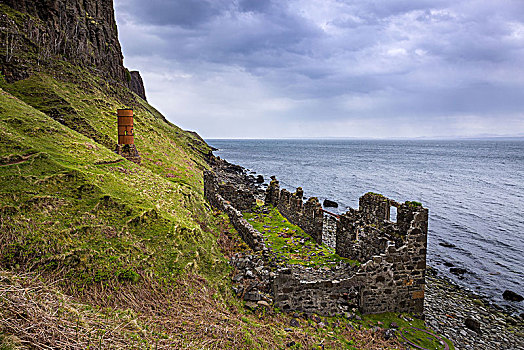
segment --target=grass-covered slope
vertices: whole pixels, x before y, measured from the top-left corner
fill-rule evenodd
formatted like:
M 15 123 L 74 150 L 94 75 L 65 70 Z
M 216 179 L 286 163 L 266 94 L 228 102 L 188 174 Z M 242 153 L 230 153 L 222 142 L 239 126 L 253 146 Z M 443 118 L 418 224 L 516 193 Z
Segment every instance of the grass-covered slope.
M 12 92 L 0 91 L 0 176 L 2 183 L 0 194 L 2 216 L 1 259 L 5 264 L 45 270 L 59 269 L 61 274 L 78 283 L 97 282 L 114 278 L 136 280 L 138 273 L 172 276 L 188 268 L 215 268 L 213 259 L 217 259 L 212 237 L 207 238 L 195 219 L 205 212 L 200 173 L 204 165 L 203 154 L 208 151 L 205 144 L 146 110 L 147 105 L 141 100 L 136 108 L 136 122 L 137 146 L 144 160 L 144 166 L 138 166 L 114 154 L 112 150 L 95 141 L 94 134 L 109 140 L 115 139 L 115 121 L 114 110 L 123 104 L 98 90 L 81 91 L 78 85 L 57 81 L 44 73 L 13 84 L 3 84 L 3 88 Z M 94 133 L 86 136 L 67 127 L 37 109 L 47 112 L 64 105 L 75 113 L 73 121 L 81 125 L 89 125 Z M 202 259 L 207 259 L 205 264 L 198 263 Z
M 244 309 L 232 295 L 228 277 L 231 272 L 225 258 L 243 246 L 224 215 L 210 211 L 202 196 L 201 170 L 205 165 L 203 157 L 208 146 L 153 114 L 137 109 L 141 126 L 137 126 L 137 143 L 145 164 L 140 166 L 121 158 L 96 141 L 61 124 L 2 88 L 0 97 L 0 349 L 42 348 L 189 349 L 276 349 L 291 348 L 362 349 L 370 340 L 382 349 L 388 345 L 370 330 L 357 331 L 349 320 L 325 319 L 326 326 L 318 326 L 319 319 L 299 320 L 300 327 L 289 328 L 289 317 L 262 307 L 254 311 Z M 63 100 L 74 106 L 81 100 L 96 99 L 91 94 L 71 94 L 75 86 L 54 79 L 47 75 L 39 75 L 13 85 L 2 84 L 21 97 L 31 94 L 21 87 L 36 81 L 57 93 L 70 92 L 70 98 L 63 94 Z M 90 107 L 94 115 L 87 119 L 102 136 L 104 124 L 110 125 L 115 115 L 109 111 L 119 105 L 115 97 L 98 92 L 96 98 L 107 100 L 107 107 Z

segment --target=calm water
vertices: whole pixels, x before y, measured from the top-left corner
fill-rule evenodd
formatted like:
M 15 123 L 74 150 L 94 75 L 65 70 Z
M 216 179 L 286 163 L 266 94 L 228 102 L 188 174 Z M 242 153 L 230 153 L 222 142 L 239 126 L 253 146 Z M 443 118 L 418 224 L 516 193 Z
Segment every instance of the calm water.
M 460 284 L 482 295 L 487 295 L 500 304 L 504 304 L 501 295 L 505 289 L 510 289 L 524 296 L 524 141 L 388 141 L 326 140 L 208 140 L 209 144 L 219 149 L 215 154 L 263 175 L 266 179 L 271 175 L 276 175 L 282 187 L 292 190 L 299 186 L 303 187 L 306 196 L 316 196 L 320 199 L 328 198 L 339 202 L 339 212 L 348 207 L 358 208 L 358 197 L 369 191 L 381 193 L 398 201 L 413 200 L 421 202 L 430 210 L 430 231 L 428 241 L 428 259 L 430 264 Z M 449 267 L 443 266 L 444 261 L 465 268 L 469 271 L 461 280 L 449 273 Z M 524 302 L 512 303 L 520 312 L 524 312 Z M 453 243 L 455 248 L 445 248 L 438 243 Z

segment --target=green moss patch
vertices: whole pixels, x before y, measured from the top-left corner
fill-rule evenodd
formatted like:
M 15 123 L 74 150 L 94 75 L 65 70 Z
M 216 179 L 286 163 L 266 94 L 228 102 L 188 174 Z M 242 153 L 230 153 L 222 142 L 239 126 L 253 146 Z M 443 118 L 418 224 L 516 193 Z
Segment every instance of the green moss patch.
M 344 262 L 352 264 L 358 264 L 358 262 L 338 256 L 333 250 L 322 244 L 318 244 L 307 234 L 299 227 L 290 223 L 287 219 L 283 217 L 277 209 L 271 206 L 267 207 L 256 206 L 253 211 L 244 213 L 245 219 L 252 224 L 254 228 L 263 234 L 267 244 L 278 256 L 282 264 L 293 264 L 302 265 L 310 267 L 330 267 L 340 262 Z

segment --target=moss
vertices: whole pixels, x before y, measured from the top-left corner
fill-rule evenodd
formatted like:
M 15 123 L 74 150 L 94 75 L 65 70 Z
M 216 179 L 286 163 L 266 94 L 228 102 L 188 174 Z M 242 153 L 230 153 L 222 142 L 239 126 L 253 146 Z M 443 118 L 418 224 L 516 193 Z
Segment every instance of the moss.
M 272 249 L 281 259 L 282 263 L 293 264 L 315 267 L 329 267 L 340 262 L 344 262 L 352 264 L 358 264 L 358 262 L 343 258 L 337 255 L 333 250 L 326 246 L 318 244 L 298 226 L 292 224 L 280 214 L 278 210 L 272 206 L 266 207 L 257 206 L 249 213 L 243 214 L 247 221 L 252 224 L 255 229 L 262 233 L 267 243 Z M 267 208 L 268 214 L 263 213 Z
M 422 203 L 415 201 L 407 201 L 404 203 L 410 207 L 422 207 Z
M 385 198 L 383 199 L 387 198 L 383 195 L 378 193 L 371 192 L 368 192 L 364 195 L 379 197 L 380 198 Z
M 389 328 L 393 322 L 397 324 L 399 330 L 407 340 L 415 344 L 421 348 L 432 349 L 441 349 L 443 348 L 438 339 L 425 332 L 426 331 L 433 332 L 425 327 L 424 321 L 416 318 L 409 314 L 381 313 L 383 314 L 363 315 L 363 323 L 369 326 L 379 326 L 383 328 Z M 448 344 L 450 350 L 454 350 L 454 346 L 449 340 L 442 336 L 437 334 L 441 338 Z M 404 342 L 403 337 L 397 336 L 400 342 Z

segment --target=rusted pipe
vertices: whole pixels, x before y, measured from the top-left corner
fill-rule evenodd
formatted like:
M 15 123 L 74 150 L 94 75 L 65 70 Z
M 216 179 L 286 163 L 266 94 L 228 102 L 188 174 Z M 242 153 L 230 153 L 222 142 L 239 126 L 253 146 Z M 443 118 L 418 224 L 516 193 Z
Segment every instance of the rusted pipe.
M 134 144 L 133 120 L 133 109 L 117 109 L 118 127 L 118 144 Z

